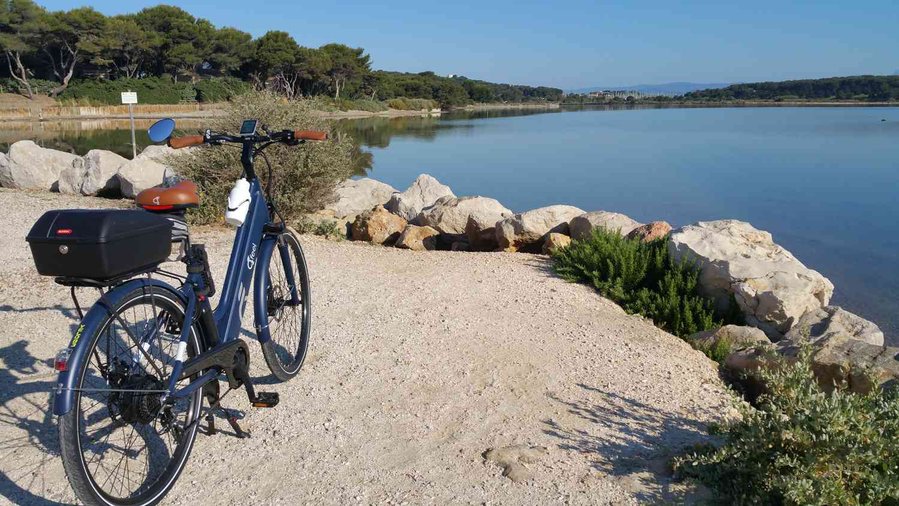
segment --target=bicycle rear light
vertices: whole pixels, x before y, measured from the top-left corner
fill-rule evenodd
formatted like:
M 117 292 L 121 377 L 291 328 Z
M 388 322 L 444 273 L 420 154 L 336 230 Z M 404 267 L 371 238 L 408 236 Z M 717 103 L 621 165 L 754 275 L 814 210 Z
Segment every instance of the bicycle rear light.
M 54 361 L 54 369 L 59 372 L 66 372 L 68 363 L 71 353 L 71 348 L 66 347 L 60 350 L 56 355 Z

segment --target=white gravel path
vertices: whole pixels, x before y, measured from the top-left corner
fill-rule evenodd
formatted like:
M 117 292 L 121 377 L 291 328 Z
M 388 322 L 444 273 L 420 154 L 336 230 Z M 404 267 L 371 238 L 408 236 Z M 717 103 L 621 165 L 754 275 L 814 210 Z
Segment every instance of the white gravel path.
M 664 462 L 682 448 L 705 440 L 705 424 L 728 412 L 731 397 L 718 379 L 714 364 L 682 341 L 621 310 L 586 286 L 566 283 L 551 274 L 545 257 L 520 254 L 407 251 L 301 237 L 311 271 L 314 319 L 310 356 L 301 374 L 290 383 L 259 387 L 280 392 L 281 404 L 273 410 L 255 410 L 235 393 L 225 403 L 246 413 L 244 427 L 254 434 L 250 440 L 200 435 L 187 467 L 166 504 L 541 504 L 545 503 L 618 504 L 696 499 L 697 493 L 667 478 Z M 48 411 L 49 390 L 53 383 L 52 356 L 68 342 L 75 321 L 67 290 L 36 274 L 24 236 L 38 216 L 50 208 L 109 207 L 112 201 L 0 189 L 0 503 L 52 504 L 73 502 L 58 456 L 55 423 Z M 481 456 L 486 450 L 516 445 L 547 449 L 521 465 L 532 477 L 521 484 L 502 476 L 503 468 Z M 195 230 L 195 241 L 206 242 L 218 282 L 222 280 L 233 232 L 223 229 Z M 254 376 L 269 378 L 260 352 L 254 346 Z

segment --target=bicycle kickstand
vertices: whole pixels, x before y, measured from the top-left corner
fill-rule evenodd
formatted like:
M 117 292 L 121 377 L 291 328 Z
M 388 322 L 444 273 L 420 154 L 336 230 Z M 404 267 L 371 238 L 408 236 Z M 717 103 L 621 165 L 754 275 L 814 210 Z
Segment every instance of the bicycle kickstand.
M 208 434 L 213 435 L 217 433 L 215 426 L 215 411 L 221 412 L 224 417 L 234 431 L 237 438 L 250 438 L 250 433 L 242 429 L 238 423 L 238 418 L 232 411 L 222 406 L 220 401 L 223 396 L 218 395 L 219 390 L 218 383 L 214 381 L 203 387 L 204 394 L 209 406 L 205 419 L 208 425 Z

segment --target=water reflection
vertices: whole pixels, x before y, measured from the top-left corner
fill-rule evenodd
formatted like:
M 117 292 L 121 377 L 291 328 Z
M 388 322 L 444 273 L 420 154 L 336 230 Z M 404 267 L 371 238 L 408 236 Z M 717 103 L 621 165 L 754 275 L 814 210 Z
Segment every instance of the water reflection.
M 393 138 L 411 138 L 424 141 L 432 141 L 442 132 L 453 130 L 471 130 L 478 127 L 466 120 L 523 116 L 561 112 L 561 109 L 499 109 L 495 110 L 459 111 L 445 113 L 439 116 L 379 117 L 339 120 L 336 127 L 342 132 L 350 136 L 362 146 L 372 148 L 387 148 Z
M 5 122 L 0 133 L 0 150 L 7 152 L 11 144 L 23 139 L 32 140 L 40 146 L 76 154 L 83 155 L 92 149 L 103 149 L 112 151 L 129 159 L 132 154 L 129 120 L 91 119 L 91 120 L 32 122 Z M 135 119 L 137 152 L 152 143 L 146 133 L 146 129 L 157 120 L 147 119 Z M 193 119 L 178 119 L 178 128 L 199 128 L 201 121 Z

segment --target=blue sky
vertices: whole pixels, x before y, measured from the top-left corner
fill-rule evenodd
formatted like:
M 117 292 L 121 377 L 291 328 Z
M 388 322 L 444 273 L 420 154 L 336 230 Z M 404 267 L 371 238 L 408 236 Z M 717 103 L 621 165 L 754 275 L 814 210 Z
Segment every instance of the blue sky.
M 336 41 L 366 48 L 372 56 L 374 68 L 405 71 L 433 70 L 442 74 L 453 73 L 492 81 L 551 85 L 567 89 L 600 85 L 620 85 L 682 81 L 705 82 L 737 82 L 899 72 L 899 0 L 776 2 L 763 0 L 735 2 L 675 2 L 658 0 L 593 2 L 578 0 L 566 2 L 498 1 L 362 1 L 244 0 L 181 0 L 177 5 L 220 26 L 234 26 L 257 36 L 272 28 L 289 32 L 303 45 L 314 46 Z M 93 0 L 89 2 L 37 0 L 53 11 L 87 4 L 109 15 L 130 12 L 161 3 L 149 0 Z

